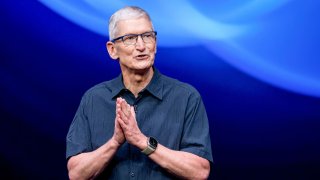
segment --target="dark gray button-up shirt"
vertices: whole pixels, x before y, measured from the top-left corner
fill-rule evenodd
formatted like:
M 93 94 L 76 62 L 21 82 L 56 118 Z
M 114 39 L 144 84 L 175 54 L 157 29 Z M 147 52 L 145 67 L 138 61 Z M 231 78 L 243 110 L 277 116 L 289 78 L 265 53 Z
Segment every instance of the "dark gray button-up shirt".
M 212 156 L 210 139 L 208 121 L 204 105 L 198 92 L 191 86 L 187 84 L 163 75 L 156 69 L 154 75 L 151 81 L 145 89 L 140 92 L 137 98 L 127 89 L 124 87 L 121 75 L 115 79 L 98 84 L 86 92 L 83 97 L 67 135 L 67 146 L 66 157 L 68 158 L 80 153 L 93 151 L 108 141 L 112 136 L 114 131 L 115 111 L 115 106 L 116 98 L 121 96 L 130 104 L 134 106 L 136 113 L 136 117 L 140 131 L 147 136 L 151 136 L 158 140 L 159 143 L 173 150 L 189 152 L 204 158 L 212 162 Z M 125 142 L 120 148 L 112 160 L 110 164 L 101 175 L 101 178 L 108 179 L 173 179 L 175 178 L 151 160 L 145 155 L 141 153 L 139 149 Z

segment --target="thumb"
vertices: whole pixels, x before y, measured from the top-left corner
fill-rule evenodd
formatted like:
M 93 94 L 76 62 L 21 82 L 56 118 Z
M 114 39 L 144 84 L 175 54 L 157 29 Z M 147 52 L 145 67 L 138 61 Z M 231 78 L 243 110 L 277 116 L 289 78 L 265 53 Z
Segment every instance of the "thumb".
M 131 114 L 134 116 L 132 117 L 136 117 L 135 110 L 134 111 L 134 106 L 131 106 L 130 108 Z

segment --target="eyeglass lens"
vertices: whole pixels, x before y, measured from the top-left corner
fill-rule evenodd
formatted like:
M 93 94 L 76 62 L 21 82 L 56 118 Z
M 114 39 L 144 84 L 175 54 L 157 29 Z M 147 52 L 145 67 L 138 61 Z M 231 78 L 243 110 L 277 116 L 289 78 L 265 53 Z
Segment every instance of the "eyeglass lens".
M 128 35 L 123 37 L 123 40 L 124 44 L 128 45 L 132 45 L 137 43 L 138 38 L 140 35 L 144 43 L 149 43 L 154 42 L 155 38 L 155 33 L 153 32 L 148 32 L 146 33 L 145 33 L 137 35 Z

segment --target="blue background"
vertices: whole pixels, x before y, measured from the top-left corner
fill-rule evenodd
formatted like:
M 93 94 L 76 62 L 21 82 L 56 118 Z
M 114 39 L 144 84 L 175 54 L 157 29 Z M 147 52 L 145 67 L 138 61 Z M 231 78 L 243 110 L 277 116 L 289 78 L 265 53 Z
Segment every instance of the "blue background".
M 257 1 L 253 0 L 196 2 L 178 0 L 169 4 L 139 0 L 134 3 L 149 11 L 158 34 L 158 50 L 156 58 L 156 66 L 162 73 L 193 85 L 198 89 L 205 103 L 209 119 L 214 160 L 215 164 L 213 168 L 211 178 L 222 179 L 320 179 L 320 71 L 319 52 L 320 43 L 319 2 L 308 0 Z M 107 38 L 107 21 L 110 15 L 125 4 L 133 5 L 131 1 L 66 1 L 43 1 L 2 1 L 0 8 L 0 33 L 1 43 L 0 66 L 0 134 L 2 138 L 0 152 L 0 178 L 9 177 L 13 179 L 67 179 L 65 153 L 65 137 L 83 93 L 92 86 L 100 82 L 116 77 L 120 72 L 118 63 L 110 59 L 105 49 Z

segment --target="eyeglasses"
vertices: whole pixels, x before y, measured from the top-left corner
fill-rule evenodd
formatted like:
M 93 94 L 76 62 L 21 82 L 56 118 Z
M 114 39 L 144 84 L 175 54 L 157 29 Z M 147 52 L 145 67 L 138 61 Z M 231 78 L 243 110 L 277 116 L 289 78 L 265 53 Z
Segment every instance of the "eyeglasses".
M 121 39 L 124 44 L 127 45 L 135 45 L 137 42 L 139 36 L 141 37 L 144 43 L 154 43 L 156 39 L 157 32 L 155 31 L 149 31 L 151 32 L 147 32 L 140 34 L 130 34 L 122 36 L 116 38 L 111 40 L 111 42 L 115 43 L 116 41 Z

